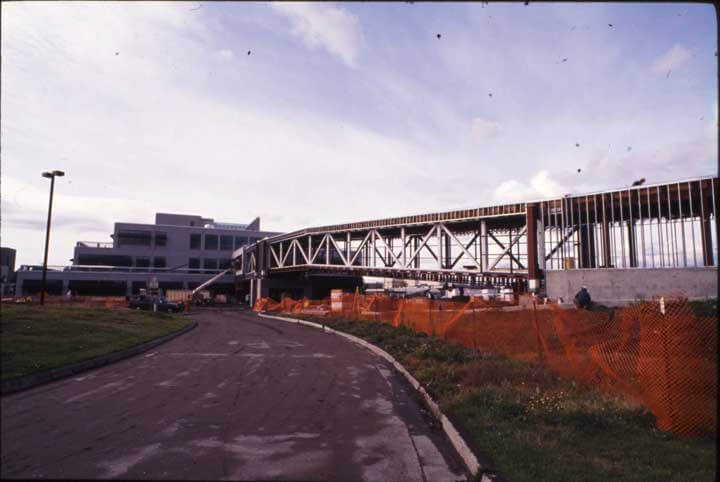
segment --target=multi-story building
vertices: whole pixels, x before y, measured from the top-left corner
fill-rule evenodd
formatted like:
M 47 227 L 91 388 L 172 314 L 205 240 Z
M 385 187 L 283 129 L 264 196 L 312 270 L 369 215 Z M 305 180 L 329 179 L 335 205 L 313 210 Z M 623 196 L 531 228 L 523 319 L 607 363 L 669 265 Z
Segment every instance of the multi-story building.
M 77 241 L 71 266 L 48 266 L 46 293 L 57 294 L 70 292 L 80 295 L 131 295 L 146 287 L 153 278 L 157 279 L 160 289 L 193 289 L 217 274 L 229 268 L 232 251 L 242 246 L 279 233 L 260 231 L 260 218 L 248 224 L 220 223 L 208 218 L 191 215 L 156 213 L 155 224 L 115 223 L 111 242 Z M 17 273 L 17 291 L 19 295 L 38 293 L 41 288 L 42 266 L 22 265 Z M 212 292 L 233 294 L 233 275 L 228 273 L 212 285 Z

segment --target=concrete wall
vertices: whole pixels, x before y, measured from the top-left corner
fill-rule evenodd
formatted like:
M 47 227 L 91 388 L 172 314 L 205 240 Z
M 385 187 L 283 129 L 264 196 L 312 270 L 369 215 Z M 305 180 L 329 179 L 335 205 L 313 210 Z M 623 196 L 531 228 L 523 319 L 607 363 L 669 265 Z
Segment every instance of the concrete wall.
M 703 267 L 698 268 L 632 269 L 585 269 L 546 271 L 545 276 L 547 296 L 553 299 L 561 297 L 567 302 L 571 302 L 577 292 L 583 285 L 587 287 L 594 301 L 605 304 L 622 304 L 640 299 L 663 295 L 682 294 L 690 299 L 718 298 L 718 267 Z

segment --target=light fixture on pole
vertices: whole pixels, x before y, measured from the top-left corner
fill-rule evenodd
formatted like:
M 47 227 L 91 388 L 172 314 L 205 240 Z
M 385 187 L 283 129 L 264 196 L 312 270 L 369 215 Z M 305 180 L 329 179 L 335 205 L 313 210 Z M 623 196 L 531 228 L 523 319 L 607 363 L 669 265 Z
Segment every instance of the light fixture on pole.
M 44 299 L 46 287 L 47 260 L 48 256 L 49 239 L 51 220 L 52 207 L 55 177 L 60 177 L 64 176 L 64 172 L 59 170 L 55 170 L 51 171 L 42 172 L 43 177 L 51 179 L 51 183 L 50 192 L 48 213 L 45 245 L 42 280 L 40 299 L 40 304 L 44 306 Z

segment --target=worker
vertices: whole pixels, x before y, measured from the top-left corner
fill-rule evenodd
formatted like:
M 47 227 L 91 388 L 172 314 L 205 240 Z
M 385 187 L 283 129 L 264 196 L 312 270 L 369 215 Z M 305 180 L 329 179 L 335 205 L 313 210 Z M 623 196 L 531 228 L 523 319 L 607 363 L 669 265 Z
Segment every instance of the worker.
M 592 303 L 591 298 L 586 286 L 582 286 L 579 292 L 575 295 L 574 302 L 575 306 L 580 309 L 589 309 Z

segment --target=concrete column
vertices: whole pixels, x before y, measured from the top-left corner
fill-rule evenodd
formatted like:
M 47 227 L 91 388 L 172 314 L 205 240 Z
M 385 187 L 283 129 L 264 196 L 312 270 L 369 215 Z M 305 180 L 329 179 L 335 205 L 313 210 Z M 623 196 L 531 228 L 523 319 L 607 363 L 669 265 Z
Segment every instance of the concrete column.
M 61 292 L 63 296 L 68 292 L 69 288 L 69 279 L 63 279 L 62 282 L 62 292 Z
M 257 291 L 256 300 L 260 299 L 263 295 L 262 289 L 263 281 L 260 277 L 256 281 Z
M 130 280 L 126 281 L 126 296 L 132 296 L 132 281 L 128 281 Z
M 189 290 L 189 286 L 188 281 L 183 281 L 182 284 L 183 288 L 182 289 L 186 291 Z
M 249 303 L 251 307 L 254 306 L 255 302 L 255 280 L 251 278 L 250 281 L 249 299 Z

